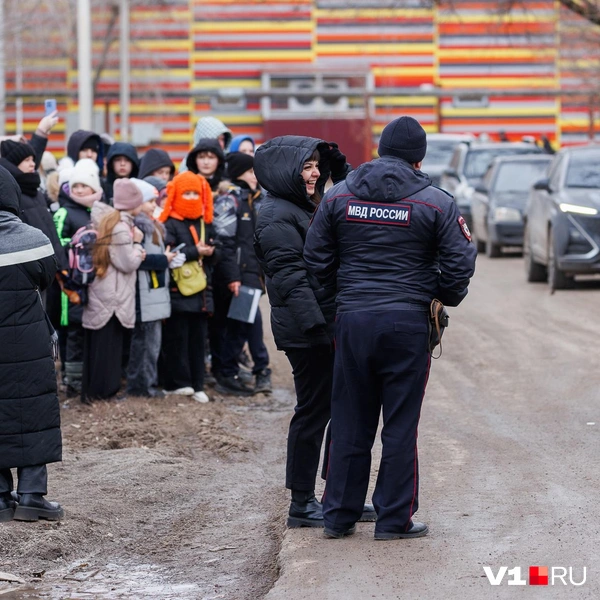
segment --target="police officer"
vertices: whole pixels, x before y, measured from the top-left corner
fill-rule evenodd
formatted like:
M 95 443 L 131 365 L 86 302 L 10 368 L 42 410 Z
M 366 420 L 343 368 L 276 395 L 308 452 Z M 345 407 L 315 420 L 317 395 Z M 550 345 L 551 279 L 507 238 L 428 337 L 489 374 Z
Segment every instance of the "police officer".
M 323 511 L 326 537 L 339 538 L 353 533 L 363 507 L 369 480 L 372 447 L 383 408 L 382 455 L 373 501 L 377 514 L 375 540 L 386 540 L 424 536 L 428 525 L 411 520 L 418 507 L 417 428 L 430 365 L 428 307 L 435 297 L 448 306 L 457 306 L 467 294 L 467 286 L 474 272 L 476 253 L 467 227 L 450 195 L 432 186 L 430 178 L 419 170 L 427 148 L 425 131 L 414 118 L 403 116 L 389 123 L 382 132 L 378 150 L 381 158 L 363 164 L 325 194 L 307 234 L 304 256 L 309 271 L 326 289 L 337 285 L 336 349 L 331 414 L 332 440 Z

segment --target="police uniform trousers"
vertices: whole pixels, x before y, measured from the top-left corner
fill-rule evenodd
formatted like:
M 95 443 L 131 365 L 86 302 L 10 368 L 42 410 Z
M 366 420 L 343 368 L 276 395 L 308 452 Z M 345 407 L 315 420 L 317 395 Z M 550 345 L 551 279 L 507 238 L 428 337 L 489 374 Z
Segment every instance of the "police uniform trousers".
M 286 488 L 297 491 L 310 491 L 314 490 L 325 429 L 330 418 L 330 410 L 334 353 L 329 345 L 306 348 L 289 348 L 284 351 L 292 367 L 297 400 L 297 404 L 290 423 L 287 443 Z
M 417 304 L 407 304 L 407 309 L 380 312 L 362 311 L 337 314 L 336 324 L 336 344 L 331 411 L 331 443 L 324 501 L 324 525 L 334 530 L 343 531 L 355 524 L 361 515 L 370 479 L 371 452 L 377 431 L 381 411 L 383 411 L 382 454 L 378 476 L 372 500 L 377 513 L 376 532 L 404 532 L 410 528 L 411 518 L 418 507 L 418 484 L 417 430 L 422 402 L 429 372 L 430 356 L 428 349 L 428 317 L 426 309 Z

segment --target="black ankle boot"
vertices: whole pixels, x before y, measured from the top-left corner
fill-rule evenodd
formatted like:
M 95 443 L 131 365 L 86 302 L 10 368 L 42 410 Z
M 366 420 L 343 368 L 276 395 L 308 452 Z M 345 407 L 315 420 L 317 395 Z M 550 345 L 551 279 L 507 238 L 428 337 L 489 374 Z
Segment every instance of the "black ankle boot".
M 20 494 L 20 500 L 14 514 L 14 519 L 24 521 L 35 521 L 42 519 L 56 521 L 61 519 L 64 515 L 64 511 L 59 503 L 47 501 L 42 494 L 25 494 Z
M 289 510 L 289 515 L 287 523 L 288 528 L 309 527 L 323 527 L 323 523 L 322 504 L 316 500 L 314 491 L 302 491 L 292 490 L 292 499 Z
M 11 521 L 13 518 L 16 504 L 13 499 L 10 492 L 0 493 L 0 522 L 4 522 Z

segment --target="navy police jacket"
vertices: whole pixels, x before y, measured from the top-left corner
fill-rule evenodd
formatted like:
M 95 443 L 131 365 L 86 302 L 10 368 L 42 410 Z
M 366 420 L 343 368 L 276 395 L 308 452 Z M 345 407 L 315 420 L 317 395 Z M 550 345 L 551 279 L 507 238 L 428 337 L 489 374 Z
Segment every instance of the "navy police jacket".
M 469 281 L 474 272 L 476 253 L 469 231 L 451 196 L 432 185 L 429 177 L 403 160 L 387 156 L 361 165 L 342 182 L 330 189 L 322 201 L 307 234 L 304 256 L 308 269 L 331 294 L 337 293 L 337 312 L 367 310 L 393 310 L 404 302 L 428 305 L 434 297 L 449 306 L 457 306 L 466 295 Z

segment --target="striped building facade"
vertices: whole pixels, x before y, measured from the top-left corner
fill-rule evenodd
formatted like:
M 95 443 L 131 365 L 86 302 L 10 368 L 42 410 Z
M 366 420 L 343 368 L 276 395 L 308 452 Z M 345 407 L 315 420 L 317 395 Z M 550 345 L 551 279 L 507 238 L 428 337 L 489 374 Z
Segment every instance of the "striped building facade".
M 599 65 L 598 52 L 599 30 L 550 0 L 521 0 L 506 11 L 506 3 L 489 0 L 443 0 L 438 4 L 417 0 L 167 0 L 140 2 L 131 0 L 131 74 L 130 137 L 142 150 L 151 145 L 162 145 L 178 161 L 188 149 L 196 119 L 209 114 L 220 118 L 236 133 L 252 134 L 260 143 L 268 132 L 271 118 L 299 127 L 312 120 L 345 118 L 366 123 L 373 149 L 383 126 L 398 114 L 409 114 L 421 120 L 427 131 L 486 133 L 493 138 L 502 131 L 515 140 L 524 135 L 544 136 L 563 144 L 586 142 L 597 128 L 597 97 L 591 92 Z M 20 91 L 23 104 L 22 128 L 30 132 L 43 114 L 43 97 L 56 97 L 63 120 L 49 147 L 61 155 L 68 133 L 77 128 L 77 74 L 74 15 L 59 11 L 69 0 L 42 1 L 40 27 L 33 20 L 11 25 L 5 33 L 7 109 L 6 134 L 14 133 L 18 128 L 15 96 Z M 118 40 L 119 18 L 110 2 L 94 1 L 93 21 L 93 61 L 95 73 L 94 129 L 120 137 Z M 311 86 L 336 92 L 332 97 L 295 96 L 294 90 L 312 90 Z

